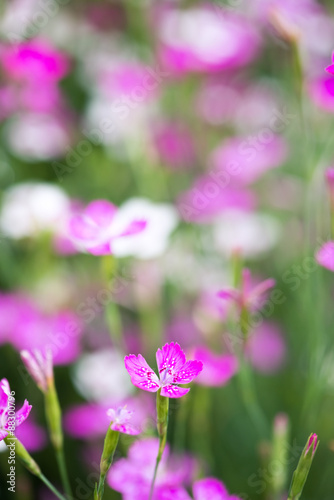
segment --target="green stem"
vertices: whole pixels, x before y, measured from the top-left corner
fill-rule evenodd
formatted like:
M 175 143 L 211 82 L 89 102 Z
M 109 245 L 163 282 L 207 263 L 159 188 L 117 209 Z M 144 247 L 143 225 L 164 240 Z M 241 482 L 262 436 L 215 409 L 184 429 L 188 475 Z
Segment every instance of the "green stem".
M 72 498 L 72 492 L 68 475 L 63 447 L 59 448 L 61 449 L 56 450 L 56 456 L 59 469 L 62 483 L 64 489 L 66 494 L 70 498 Z
M 104 442 L 104 446 L 101 458 L 100 465 L 100 471 L 99 484 L 95 486 L 94 496 L 94 500 L 102 500 L 104 493 L 104 486 L 107 473 L 110 468 L 112 464 L 113 458 L 119 439 L 119 432 L 113 430 L 109 427 L 107 431 L 106 436 Z
M 155 466 L 154 472 L 149 495 L 149 500 L 152 500 L 156 478 L 159 464 L 161 460 L 166 443 L 167 438 L 168 420 L 169 402 L 169 398 L 161 396 L 161 389 L 159 389 L 157 393 L 157 401 L 156 405 L 157 409 L 157 428 L 159 436 L 159 448 Z
M 245 406 L 250 418 L 257 430 L 260 437 L 264 435 L 269 436 L 269 427 L 265 416 L 258 402 L 254 385 L 254 381 L 252 375 L 248 362 L 244 358 L 243 353 L 239 358 L 240 367 L 239 372 L 239 381 L 242 398 Z
M 61 500 L 66 500 L 66 498 L 58 492 L 58 491 L 49 481 L 45 476 L 41 473 L 38 477 L 53 493 L 55 496 Z M 70 498 L 72 498 L 71 496 Z

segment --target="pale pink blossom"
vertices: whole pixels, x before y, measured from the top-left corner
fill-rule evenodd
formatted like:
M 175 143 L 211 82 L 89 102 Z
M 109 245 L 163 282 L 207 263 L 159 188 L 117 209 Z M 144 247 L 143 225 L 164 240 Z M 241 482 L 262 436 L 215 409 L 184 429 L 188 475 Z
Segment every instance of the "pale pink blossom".
M 165 67 L 177 74 L 182 74 L 189 71 L 204 72 L 211 72 L 243 66 L 250 62 L 257 56 L 260 46 L 260 37 L 255 27 L 243 16 L 219 6 L 219 10 L 213 6 L 207 4 L 185 9 L 169 8 L 161 9 L 160 15 L 156 24 L 159 28 L 159 35 L 161 43 L 160 52 L 160 57 Z M 198 35 L 198 26 L 201 26 L 201 36 Z
M 31 351 L 26 350 L 22 350 L 20 353 L 21 358 L 28 372 L 42 392 L 47 392 L 49 385 L 53 378 L 53 372 L 52 351 L 49 349 L 44 350 L 35 349 Z
M 283 366 L 287 352 L 287 346 L 281 331 L 279 327 L 275 323 L 263 322 L 260 326 L 256 327 L 248 339 L 246 346 L 246 356 L 257 371 L 268 374 L 277 372 Z
M 69 233 L 74 243 L 80 248 L 95 255 L 101 255 L 113 253 L 112 251 L 115 240 L 132 235 L 137 234 L 144 230 L 147 224 L 146 220 L 133 218 L 133 220 L 125 221 L 124 225 L 119 224 L 117 217 L 117 207 L 111 203 L 105 200 L 95 200 L 88 205 L 81 213 L 72 217 L 69 223 Z
M 250 270 L 245 268 L 242 272 L 241 289 L 226 288 L 219 291 L 217 295 L 222 299 L 233 302 L 237 305 L 239 310 L 245 309 L 249 311 L 260 309 L 265 301 L 267 292 L 275 286 L 275 280 L 270 278 L 255 285 L 252 283 Z
M 124 406 L 119 406 L 117 409 L 111 408 L 107 410 L 107 415 L 111 421 L 110 428 L 115 431 L 126 434 L 133 435 L 138 435 L 141 431 L 129 422 L 132 418 L 133 412 L 128 410 L 126 405 Z

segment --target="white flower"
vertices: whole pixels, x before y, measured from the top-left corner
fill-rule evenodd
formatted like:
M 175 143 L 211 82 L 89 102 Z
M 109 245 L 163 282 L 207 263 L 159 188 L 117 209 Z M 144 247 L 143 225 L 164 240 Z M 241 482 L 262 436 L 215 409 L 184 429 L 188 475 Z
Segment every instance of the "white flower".
M 167 248 L 170 235 L 177 225 L 178 221 L 178 217 L 176 209 L 168 204 L 156 204 L 146 199 L 137 198 L 133 198 L 120 207 L 113 221 L 113 226 L 116 232 L 118 227 L 121 229 L 127 226 L 134 219 L 148 221 L 145 230 L 139 233 L 115 240 L 112 245 L 113 254 L 118 257 L 133 256 L 142 259 L 148 259 L 157 257 L 164 253 Z
M 104 402 L 110 400 L 121 400 L 133 393 L 134 388 L 132 385 L 124 366 L 124 356 L 117 351 L 112 349 L 106 350 L 87 354 L 82 356 L 75 366 L 73 376 L 74 383 L 79 392 L 88 400 L 98 402 Z
M 8 144 L 13 153 L 26 161 L 33 160 L 47 160 L 63 156 L 70 141 L 69 135 L 64 124 L 57 118 L 49 114 L 35 113 L 23 113 L 12 118 L 6 125 L 5 133 Z
M 214 240 L 218 249 L 228 256 L 235 251 L 240 251 L 243 256 L 249 258 L 255 258 L 263 253 L 272 249 L 277 242 L 280 234 L 280 227 L 278 221 L 274 218 L 268 215 L 242 212 L 233 210 L 224 212 L 216 222 L 213 229 L 214 233 Z
M 4 192 L 0 220 L 0 230 L 6 235 L 14 239 L 19 239 L 25 237 L 34 236 L 43 231 L 50 231 L 55 232 L 62 226 L 63 222 L 69 211 L 69 200 L 63 191 L 52 184 L 27 182 L 15 185 Z

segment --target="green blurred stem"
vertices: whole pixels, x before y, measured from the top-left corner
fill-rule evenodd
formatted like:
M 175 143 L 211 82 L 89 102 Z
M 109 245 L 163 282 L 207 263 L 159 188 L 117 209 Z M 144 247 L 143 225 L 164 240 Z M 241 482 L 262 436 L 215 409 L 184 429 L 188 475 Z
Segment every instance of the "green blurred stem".
M 252 421 L 260 437 L 267 436 L 269 435 L 269 427 L 265 416 L 258 402 L 254 385 L 254 382 L 249 364 L 242 354 L 239 358 L 239 377 L 238 377 L 240 389 L 243 401 L 250 418 Z
M 72 498 L 72 492 L 68 475 L 63 447 L 59 448 L 61 449 L 56 450 L 56 457 L 60 474 L 63 487 L 66 494 L 69 498 Z
M 50 490 L 55 496 L 61 500 L 66 500 L 66 498 L 58 492 L 56 488 L 52 485 L 46 477 L 41 473 L 38 477 Z M 71 496 L 68 498 L 72 498 L 72 496 Z

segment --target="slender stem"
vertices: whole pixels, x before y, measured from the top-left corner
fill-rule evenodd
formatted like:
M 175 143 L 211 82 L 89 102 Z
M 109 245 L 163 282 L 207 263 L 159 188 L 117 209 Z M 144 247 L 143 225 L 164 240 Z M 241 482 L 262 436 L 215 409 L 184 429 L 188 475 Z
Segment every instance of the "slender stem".
M 268 434 L 268 424 L 265 416 L 258 402 L 254 386 L 254 382 L 252 378 L 251 370 L 249 368 L 248 362 L 245 360 L 243 354 L 239 358 L 240 367 L 239 374 L 239 379 L 241 392 L 244 403 L 247 411 L 253 423 L 257 430 L 260 437 Z
M 105 482 L 106 474 L 100 474 L 99 482 L 96 493 L 94 496 L 94 500 L 102 500 L 104 493 L 104 486 Z
M 61 494 L 58 491 L 49 481 L 41 472 L 39 476 L 39 478 L 53 493 L 55 496 L 61 500 L 66 500 L 66 498 Z
M 68 475 L 63 447 L 62 447 L 57 450 L 56 451 L 56 456 L 59 469 L 62 483 L 66 494 L 67 495 L 71 498 L 72 498 L 72 492 Z
M 154 473 L 150 489 L 149 500 L 152 500 L 153 496 L 154 489 L 157 473 L 159 464 L 165 447 L 166 441 L 166 433 L 165 435 L 160 437 L 159 446 L 159 451 L 157 457 L 155 466 Z

